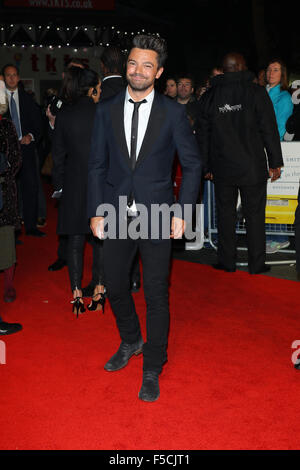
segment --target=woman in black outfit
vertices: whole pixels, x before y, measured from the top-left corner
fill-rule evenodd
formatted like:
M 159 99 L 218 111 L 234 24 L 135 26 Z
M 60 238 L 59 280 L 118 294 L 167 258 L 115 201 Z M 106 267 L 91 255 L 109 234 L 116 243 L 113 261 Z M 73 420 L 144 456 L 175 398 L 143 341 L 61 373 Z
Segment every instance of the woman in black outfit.
M 54 188 L 59 191 L 62 187 L 57 233 L 63 235 L 68 235 L 68 267 L 71 286 L 73 294 L 73 312 L 77 314 L 85 311 L 82 295 L 81 283 L 83 268 L 83 254 L 86 237 L 91 235 L 92 237 L 86 212 L 87 174 L 91 135 L 96 107 L 100 97 L 100 80 L 98 74 L 92 70 L 73 67 L 68 70 L 68 79 L 64 81 L 66 102 L 61 111 L 57 114 L 53 140 L 52 152 L 54 165 L 53 170 L 53 178 Z M 90 310 L 104 310 L 104 290 L 102 254 L 102 243 L 99 239 L 93 238 L 93 242 L 98 252 L 97 258 L 99 262 L 98 271 L 99 276 L 92 301 L 88 308 Z
M 21 225 L 21 221 L 18 214 L 17 197 L 17 191 L 15 177 L 21 166 L 21 151 L 15 127 L 11 120 L 1 117 L 7 113 L 8 105 L 3 78 L 0 75 L 0 270 L 4 270 L 4 302 L 11 302 L 15 300 L 16 296 L 16 292 L 13 283 L 16 259 L 15 236 L 15 229 L 20 229 Z M 16 333 L 22 329 L 22 325 L 18 323 L 8 323 L 3 321 L 0 316 L 0 336 Z

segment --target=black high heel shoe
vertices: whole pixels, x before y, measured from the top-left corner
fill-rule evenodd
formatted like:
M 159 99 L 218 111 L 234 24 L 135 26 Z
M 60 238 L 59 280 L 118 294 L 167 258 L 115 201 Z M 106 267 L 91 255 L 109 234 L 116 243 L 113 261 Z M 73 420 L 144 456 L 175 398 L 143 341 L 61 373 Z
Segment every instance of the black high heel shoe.
M 83 313 L 85 312 L 85 308 L 84 304 L 80 301 L 82 298 L 83 297 L 77 297 L 72 301 L 71 302 L 73 305 L 72 309 L 73 313 L 75 313 L 78 319 L 78 317 L 79 313 Z
M 86 307 L 90 311 L 95 311 L 99 310 L 99 312 L 102 308 L 102 312 L 104 315 L 105 299 L 106 301 L 105 294 L 103 293 L 96 293 L 92 298 L 92 303 Z M 99 296 L 100 294 L 100 298 L 98 300 L 94 300 L 93 298 Z

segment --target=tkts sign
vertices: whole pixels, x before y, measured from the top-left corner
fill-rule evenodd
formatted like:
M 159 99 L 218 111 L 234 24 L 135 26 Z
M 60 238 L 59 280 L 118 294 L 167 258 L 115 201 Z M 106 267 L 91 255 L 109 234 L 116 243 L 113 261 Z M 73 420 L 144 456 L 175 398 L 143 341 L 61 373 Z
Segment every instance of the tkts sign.
M 115 4 L 115 0 L 4 0 L 4 5 L 10 7 L 30 7 L 53 8 L 75 9 L 98 10 L 110 10 L 114 9 Z

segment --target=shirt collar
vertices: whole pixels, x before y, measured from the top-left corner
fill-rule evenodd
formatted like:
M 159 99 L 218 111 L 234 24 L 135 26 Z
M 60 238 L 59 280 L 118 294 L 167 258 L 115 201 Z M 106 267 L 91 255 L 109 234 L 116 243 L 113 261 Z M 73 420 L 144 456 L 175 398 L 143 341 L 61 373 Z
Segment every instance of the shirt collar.
M 146 96 L 143 98 L 147 100 L 147 104 L 152 104 L 154 98 L 154 94 L 155 92 L 154 87 L 151 92 Z M 127 103 L 129 99 L 133 99 L 132 98 L 130 94 L 127 85 L 126 91 L 125 102 Z
M 269 93 L 270 95 L 270 93 L 274 95 L 276 94 L 280 94 L 280 84 L 279 84 L 274 87 L 270 87 L 270 85 L 267 85 L 266 88 Z
M 120 75 L 114 74 L 116 75 L 110 75 L 103 78 L 102 81 L 103 82 L 108 79 L 113 78 L 122 78 L 122 76 Z
M 12 90 L 8 90 L 6 87 L 6 92 L 9 97 L 10 97 L 12 92 L 14 93 L 14 96 L 18 95 L 18 88 L 15 88 L 17 89 L 10 91 Z

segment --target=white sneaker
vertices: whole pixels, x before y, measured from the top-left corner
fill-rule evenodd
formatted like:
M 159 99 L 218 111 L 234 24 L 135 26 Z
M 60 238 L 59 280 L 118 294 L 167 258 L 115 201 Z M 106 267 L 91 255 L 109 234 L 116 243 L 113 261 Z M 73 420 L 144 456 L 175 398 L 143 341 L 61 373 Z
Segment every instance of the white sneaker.
M 268 254 L 272 254 L 277 252 L 281 250 L 282 249 L 287 248 L 290 244 L 290 242 L 289 241 L 279 242 L 274 241 L 270 241 L 266 243 L 266 253 Z

